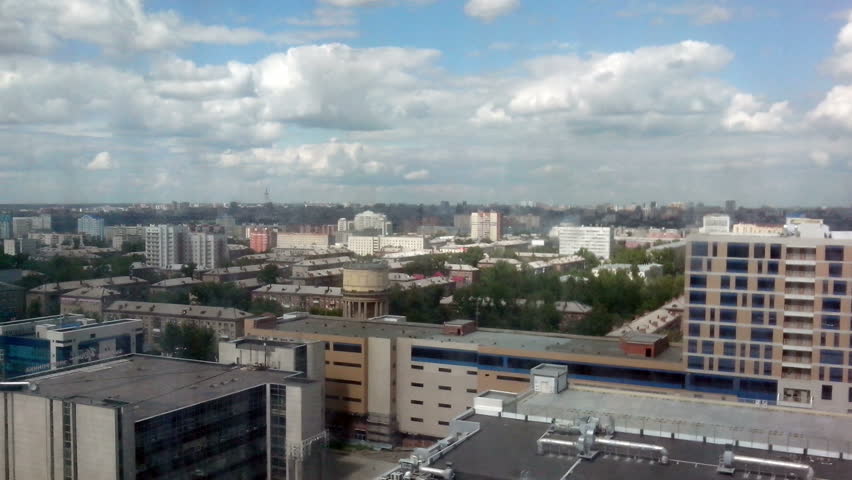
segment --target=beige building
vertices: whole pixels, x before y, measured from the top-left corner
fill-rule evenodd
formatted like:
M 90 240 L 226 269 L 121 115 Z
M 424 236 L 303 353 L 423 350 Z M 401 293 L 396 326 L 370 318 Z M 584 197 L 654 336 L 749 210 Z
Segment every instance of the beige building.
M 310 233 L 295 233 L 277 232 L 276 247 L 284 249 L 306 249 L 327 248 L 332 244 L 330 235 L 326 234 Z
M 738 223 L 733 225 L 732 229 L 732 233 L 736 234 L 755 235 L 766 235 L 777 236 L 782 234 L 784 230 L 783 225 L 766 225 L 746 223 Z
M 76 313 L 95 316 L 95 318 L 102 318 L 104 308 L 112 302 L 121 298 L 121 293 L 116 290 L 104 287 L 83 287 L 64 294 L 60 297 L 60 314 L 72 313 Z
M 341 309 L 342 301 L 342 289 L 338 287 L 321 287 L 286 284 L 273 284 L 260 287 L 252 291 L 252 299 L 264 299 L 274 301 L 282 305 L 287 310 L 309 311 L 313 309 L 332 310 Z
M 132 276 L 123 276 L 94 279 L 43 284 L 28 291 L 26 300 L 28 306 L 35 302 L 39 305 L 41 314 L 49 314 L 60 313 L 60 297 L 65 294 L 78 289 L 85 288 L 89 289 L 104 288 L 117 291 L 122 298 L 131 299 L 144 299 L 148 293 L 149 283 L 143 279 Z
M 474 212 L 470 214 L 470 237 L 476 240 L 480 240 L 487 239 L 493 241 L 499 241 L 502 237 L 502 232 L 503 224 L 502 214 L 494 211 L 488 212 Z

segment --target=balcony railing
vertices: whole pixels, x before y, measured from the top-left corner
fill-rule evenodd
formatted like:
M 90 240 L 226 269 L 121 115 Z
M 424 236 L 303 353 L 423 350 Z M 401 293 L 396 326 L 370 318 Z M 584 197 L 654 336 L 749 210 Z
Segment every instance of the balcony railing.
M 809 347 L 813 347 L 813 340 L 811 339 L 787 338 L 783 338 L 783 345 L 796 346 Z
M 782 355 L 782 362 L 786 362 L 803 364 L 807 364 L 811 363 L 812 359 L 811 355 Z
M 786 304 L 785 302 L 784 309 L 785 311 L 804 312 L 814 312 L 813 304 L 806 305 L 796 304 Z
M 811 373 L 800 373 L 797 371 L 782 370 L 782 378 L 788 379 L 801 380 L 811 380 Z
M 796 295 L 809 295 L 813 296 L 815 294 L 815 290 L 811 288 L 812 289 L 800 289 L 788 288 L 790 289 L 785 289 L 785 294 Z
M 788 277 L 811 278 L 815 277 L 815 270 L 805 270 L 793 269 L 787 268 L 785 275 Z
M 788 328 L 795 329 L 813 329 L 813 322 L 789 321 L 785 321 L 783 324 L 783 328 L 788 329 Z
M 815 261 L 816 259 L 816 255 L 814 254 L 799 254 L 793 253 L 795 254 L 788 253 L 786 256 L 786 260 L 802 260 Z

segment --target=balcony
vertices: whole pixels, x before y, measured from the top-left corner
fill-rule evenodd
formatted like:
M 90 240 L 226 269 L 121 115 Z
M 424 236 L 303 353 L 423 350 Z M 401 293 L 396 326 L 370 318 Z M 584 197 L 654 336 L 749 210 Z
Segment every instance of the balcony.
M 788 351 L 796 351 L 811 352 L 813 348 L 813 341 L 812 336 L 806 335 L 785 333 L 782 343 L 783 343 L 783 350 Z
M 807 282 L 812 283 L 815 276 L 815 269 L 801 266 L 795 266 L 790 265 L 786 269 L 785 273 L 786 277 L 786 282 Z
M 782 357 L 782 362 L 783 366 L 788 366 L 787 363 L 795 365 L 790 365 L 791 368 L 804 368 L 811 369 L 812 356 L 810 352 L 804 353 L 789 353 L 785 352 Z
M 811 380 L 811 373 L 810 366 L 807 367 L 807 369 L 801 368 L 782 366 L 782 371 L 781 375 L 783 379 L 798 380 Z
M 812 248 L 789 248 L 786 250 L 785 261 L 789 264 L 791 261 L 796 262 L 800 261 L 809 262 L 816 262 L 816 248 L 814 247 Z
M 787 297 L 801 297 L 812 298 L 815 294 L 815 290 L 811 285 L 811 288 L 787 288 L 783 291 Z

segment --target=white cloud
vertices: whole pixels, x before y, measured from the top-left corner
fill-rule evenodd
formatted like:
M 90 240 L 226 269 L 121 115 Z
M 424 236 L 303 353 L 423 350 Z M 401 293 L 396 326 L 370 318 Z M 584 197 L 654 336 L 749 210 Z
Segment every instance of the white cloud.
M 86 170 L 106 170 L 116 168 L 116 162 L 114 162 L 109 152 L 104 151 L 97 154 L 85 167 Z
M 424 169 L 417 170 L 406 173 L 403 177 L 406 180 L 412 181 L 419 180 L 423 180 L 429 178 L 430 175 L 428 170 Z
M 464 8 L 465 13 L 470 16 L 486 22 L 490 22 L 500 16 L 509 14 L 520 6 L 520 0 L 468 0 Z
M 852 85 L 839 85 L 832 88 L 826 95 L 822 102 L 815 107 L 808 115 L 809 120 L 818 124 L 830 127 L 836 127 L 852 131 Z
M 303 175 L 319 178 L 339 178 L 355 174 L 372 175 L 382 171 L 383 165 L 372 157 L 376 152 L 360 143 L 341 143 L 333 142 L 318 144 L 308 144 L 284 148 L 257 148 L 241 151 L 228 151 L 208 157 L 222 167 L 240 167 L 240 169 L 259 167 L 265 172 L 271 175 Z
M 792 115 L 787 102 L 777 102 L 767 106 L 756 100 L 752 95 L 739 93 L 733 97 L 722 121 L 723 126 L 730 131 L 759 132 L 766 132 L 775 131 L 783 128 L 786 120 Z
M 338 7 L 355 7 L 372 6 L 379 5 L 384 3 L 388 0 L 320 0 L 324 3 Z
M 501 124 L 511 122 L 511 117 L 501 108 L 497 108 L 491 103 L 487 103 L 478 108 L 475 114 L 471 120 L 474 124 L 478 125 Z
M 352 10 L 343 8 L 325 8 L 321 7 L 314 9 L 311 17 L 292 17 L 285 19 L 285 22 L 292 25 L 307 26 L 329 27 L 338 26 L 346 26 L 356 24 L 357 20 Z
M 831 162 L 831 158 L 829 154 L 823 151 L 819 150 L 815 150 L 810 152 L 809 157 L 814 164 L 815 165 L 822 168 L 830 166 Z
M 670 15 L 680 15 L 690 17 L 697 25 L 706 25 L 727 22 L 733 18 L 733 13 L 731 9 L 719 5 L 711 4 L 686 4 L 682 5 L 663 9 L 664 12 Z
M 852 78 L 852 13 L 848 14 L 847 22 L 838 35 L 834 47 L 835 53 L 827 62 L 828 69 L 834 74 L 841 77 L 848 77 Z
M 493 42 L 489 44 L 488 49 L 493 50 L 501 51 L 510 50 L 516 47 L 516 44 L 513 42 L 497 41 L 499 42 Z

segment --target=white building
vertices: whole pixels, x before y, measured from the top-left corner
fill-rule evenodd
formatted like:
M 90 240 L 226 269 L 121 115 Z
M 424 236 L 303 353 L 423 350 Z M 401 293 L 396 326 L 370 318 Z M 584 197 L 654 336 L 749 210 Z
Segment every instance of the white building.
M 477 240 L 488 239 L 492 241 L 499 241 L 502 237 L 502 214 L 498 212 L 493 211 L 489 212 L 472 212 L 470 215 L 470 235 L 472 239 Z
M 729 215 L 725 214 L 709 214 L 703 216 L 703 226 L 699 229 L 700 233 L 729 233 L 731 230 L 731 219 Z
M 7 239 L 3 240 L 3 251 L 6 255 L 27 254 L 35 254 L 39 247 L 38 240 L 27 238 L 18 238 L 16 239 Z
M 614 232 L 612 228 L 606 227 L 566 226 L 561 226 L 558 228 L 559 240 L 559 253 L 563 256 L 574 255 L 581 249 L 586 249 L 600 258 L 609 259 L 612 253 L 614 246 Z
M 645 280 L 659 277 L 662 273 L 662 265 L 654 263 L 649 264 L 642 264 L 636 265 L 639 279 Z M 592 274 L 597 277 L 601 271 L 607 271 L 612 272 L 625 271 L 630 275 L 633 269 L 633 265 L 629 264 L 605 264 L 592 269 Z
M 92 238 L 102 239 L 105 238 L 104 219 L 88 215 L 85 215 L 77 219 L 77 229 L 78 233 L 84 234 Z
M 28 235 L 33 229 L 32 218 L 30 217 L 12 217 L 12 229 L 14 237 L 24 237 Z
M 392 231 L 392 225 L 385 214 L 377 213 L 368 210 L 355 215 L 353 225 L 354 231 L 374 230 L 378 231 L 381 235 L 389 235 Z
M 327 234 L 305 233 L 293 233 L 277 232 L 276 248 L 297 248 L 302 249 L 321 248 L 325 248 L 329 247 L 331 243 L 331 237 Z
M 147 265 L 162 268 L 168 268 L 170 265 L 183 263 L 186 239 L 188 232 L 188 228 L 183 225 L 153 225 L 145 228 L 145 252 Z
M 189 256 L 183 263 L 195 263 L 198 268 L 204 270 L 217 268 L 225 265 L 229 258 L 229 250 L 227 247 L 227 239 L 225 235 L 219 233 L 193 232 L 188 235 L 188 247 L 186 250 Z
M 354 222 L 345 218 L 340 218 L 337 223 L 337 231 L 342 232 L 346 232 L 354 229 Z
M 52 216 L 49 214 L 41 214 L 31 218 L 32 229 L 40 231 L 52 231 Z
M 357 255 L 374 255 L 386 251 L 397 253 L 401 252 L 416 251 L 422 251 L 426 247 L 427 241 L 424 236 L 382 236 L 350 235 L 348 239 L 347 248 Z

